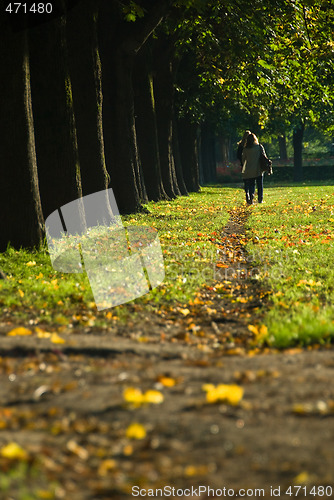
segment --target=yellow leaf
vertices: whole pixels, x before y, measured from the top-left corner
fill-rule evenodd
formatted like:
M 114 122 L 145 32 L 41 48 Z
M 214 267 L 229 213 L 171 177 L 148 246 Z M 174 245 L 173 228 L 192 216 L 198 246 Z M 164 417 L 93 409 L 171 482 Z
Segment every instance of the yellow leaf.
M 24 327 L 17 327 L 7 333 L 8 336 L 24 336 L 31 335 L 32 333 L 32 331 Z
M 123 448 L 123 454 L 126 456 L 131 456 L 133 453 L 133 449 L 132 445 L 129 444 L 127 445 Z
M 144 439 L 146 436 L 146 431 L 143 425 L 142 425 L 138 423 L 133 423 L 127 428 L 126 433 L 126 437 L 130 439 L 139 439 L 137 440 Z
M 258 334 L 258 327 L 253 325 L 248 325 L 248 329 L 253 333 L 256 335 Z
M 34 261 L 30 261 L 25 264 L 29 267 L 31 267 L 36 265 L 36 262 Z
M 168 377 L 162 376 L 158 379 L 161 384 L 166 387 L 173 387 L 176 383 L 175 379 Z
M 206 465 L 189 465 L 184 468 L 184 473 L 187 477 L 191 477 L 203 475 L 207 475 L 209 467 Z
M 258 342 L 264 340 L 268 333 L 268 329 L 267 326 L 262 324 L 263 325 L 248 325 L 248 329 L 255 335 L 255 341 Z
M 52 333 L 51 338 L 52 339 L 50 339 L 52 343 L 58 344 L 62 344 L 66 342 L 63 338 L 62 338 L 56 333 Z
M 123 396 L 126 402 L 138 405 L 146 403 L 159 404 L 163 402 L 164 398 L 162 393 L 156 390 L 148 390 L 143 394 L 141 390 L 136 388 L 130 387 L 123 392 Z
M 218 386 L 211 388 L 207 390 L 206 398 L 208 403 L 214 403 L 220 401 L 227 403 L 231 405 L 237 405 L 243 397 L 243 388 L 235 384 L 228 385 L 224 384 L 219 384 Z
M 214 389 L 215 388 L 214 384 L 203 384 L 202 386 L 202 390 L 207 392 Z
M 49 500 L 47 499 L 53 500 L 54 498 L 54 493 L 52 491 L 44 490 L 37 490 L 38 498 L 45 500 Z
M 180 309 L 180 311 L 184 316 L 188 316 L 186 315 L 190 314 L 190 310 L 186 308 L 182 309 Z
M 143 395 L 144 401 L 144 402 L 156 404 L 159 404 L 163 402 L 164 398 L 163 394 L 159 391 L 155 390 L 149 390 Z
M 309 483 L 311 478 L 310 477 L 309 473 L 305 471 L 304 471 L 299 474 L 293 479 L 294 483 L 294 484 L 298 485 L 302 484 Z
M 101 476 L 107 476 L 109 471 L 115 468 L 116 466 L 116 461 L 112 459 L 107 459 L 103 461 L 102 461 L 98 469 L 98 475 Z
M 13 459 L 18 459 L 25 460 L 29 457 L 28 456 L 27 452 L 15 442 L 11 442 L 8 444 L 0 449 L 0 452 L 1 456 L 6 458 Z
M 37 337 L 40 338 L 50 338 L 52 334 L 52 333 L 46 331 L 38 327 L 35 327 L 35 332 L 37 333 Z
M 131 403 L 139 404 L 143 402 L 143 395 L 141 390 L 136 388 L 130 387 L 123 392 L 123 397 L 126 402 Z
M 21 298 L 23 298 L 25 294 L 24 293 L 20 288 L 18 291 L 18 292 Z

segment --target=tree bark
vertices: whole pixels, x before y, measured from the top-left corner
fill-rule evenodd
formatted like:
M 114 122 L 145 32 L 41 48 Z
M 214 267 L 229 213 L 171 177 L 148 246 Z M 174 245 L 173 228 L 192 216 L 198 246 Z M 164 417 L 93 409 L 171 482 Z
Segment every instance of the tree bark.
M 84 0 L 74 9 L 69 12 L 67 18 L 67 33 L 70 75 L 72 84 L 74 109 L 75 115 L 82 186 L 83 195 L 91 194 L 108 188 L 110 177 L 107 171 L 104 150 L 102 115 L 102 83 L 101 66 L 97 36 L 97 27 L 96 27 L 98 11 L 95 0 Z
M 156 72 L 154 80 L 155 95 L 156 101 L 160 161 L 163 183 L 165 191 L 170 198 L 174 198 L 181 194 L 178 184 L 173 153 L 173 127 L 174 105 L 174 80 L 176 65 L 174 59 L 174 48 L 169 39 L 161 37 L 161 40 L 155 48 L 155 66 Z
M 198 126 L 196 123 L 192 123 L 189 118 L 183 118 L 179 123 L 180 152 L 183 169 L 184 178 L 187 189 L 190 192 L 197 192 L 200 190 L 199 179 L 199 165 L 198 158 L 197 135 Z
M 1 138 L 0 161 L 2 172 L 0 187 L 0 219 L 1 223 L 0 240 L 0 251 L 4 251 L 9 243 L 16 248 L 37 246 L 41 243 L 44 233 L 43 227 L 44 223 L 39 193 L 36 160 L 33 119 L 31 101 L 29 56 L 26 31 L 12 32 L 5 17 L 2 9 L 0 13 L 0 58 L 1 62 L 0 95 L 0 134 Z
M 125 22 L 117 0 L 100 1 L 99 31 L 100 35 L 103 78 L 103 92 L 105 99 L 103 110 L 104 131 L 105 147 L 107 163 L 110 167 L 111 183 L 119 209 L 123 213 L 137 211 L 141 206 L 141 201 L 147 199 L 143 177 L 138 155 L 134 110 L 133 82 L 132 81 L 135 56 L 152 32 L 162 20 L 170 3 L 169 0 L 153 3 L 148 2 L 143 6 L 146 10 L 145 15 L 142 20 L 138 20 L 134 23 Z
M 178 125 L 178 121 L 175 115 L 175 111 L 174 110 L 173 119 L 173 152 L 176 174 L 177 180 L 181 195 L 187 195 L 189 194 L 185 183 L 182 163 L 180 149 L 180 145 Z
M 278 136 L 279 150 L 280 161 L 281 160 L 286 161 L 288 158 L 287 151 L 286 136 L 284 132 L 283 134 Z
M 33 111 L 35 124 L 37 159 L 39 181 L 43 211 L 45 218 L 55 210 L 67 203 L 82 196 L 80 167 L 73 105 L 72 86 L 68 66 L 65 26 L 65 15 L 50 22 L 31 29 L 29 33 L 29 39 L 31 50 L 31 71 Z
M 212 127 L 208 122 L 204 122 L 201 127 L 201 154 L 202 176 L 204 184 L 214 183 L 217 181 L 216 166 L 215 139 Z
M 303 137 L 305 126 L 304 122 L 300 122 L 300 124 L 294 129 L 293 134 L 294 159 L 294 181 L 299 182 L 303 180 L 302 161 L 303 141 Z
M 164 190 L 161 174 L 159 148 L 154 93 L 151 60 L 151 48 L 148 41 L 137 55 L 136 58 L 134 78 L 135 100 L 135 113 L 136 129 L 139 151 L 148 199 L 155 201 L 168 198 Z

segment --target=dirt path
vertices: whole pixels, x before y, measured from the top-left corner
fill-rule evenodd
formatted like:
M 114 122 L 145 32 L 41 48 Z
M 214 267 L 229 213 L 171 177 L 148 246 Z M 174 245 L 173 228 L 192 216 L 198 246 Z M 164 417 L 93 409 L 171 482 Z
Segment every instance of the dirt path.
M 0 358 L 0 449 L 12 442 L 19 444 L 26 454 L 16 459 L 0 457 L 0 499 L 50 498 L 78 500 L 118 499 L 148 496 L 156 498 L 163 497 L 154 489 L 167 487 L 165 496 L 184 498 L 217 498 L 231 496 L 234 488 L 236 499 L 247 496 L 239 489 L 248 489 L 248 496 L 289 498 L 285 491 L 302 498 L 329 498 L 334 493 L 321 487 L 334 486 L 334 361 L 333 350 L 293 350 L 282 352 L 256 349 L 248 326 L 266 303 L 267 292 L 258 288 L 256 280 L 241 277 L 248 260 L 243 248 L 245 209 L 233 214 L 218 243 L 222 255 L 216 271 L 221 283 L 214 289 L 206 288 L 188 309 L 163 310 L 159 316 L 139 310 L 133 323 L 123 326 L 115 325 L 107 332 L 90 331 L 83 333 L 79 330 L 64 335 L 65 343 L 54 345 L 46 338 L 6 336 L 6 329 L 2 332 Z M 222 401 L 213 404 L 207 402 L 203 384 L 237 384 L 245 391 L 239 404 L 234 406 Z M 124 391 L 130 388 L 153 391 L 155 403 L 131 405 L 124 400 Z M 134 430 L 138 438 L 145 427 L 146 437 L 131 440 L 125 433 L 134 422 L 141 425 Z

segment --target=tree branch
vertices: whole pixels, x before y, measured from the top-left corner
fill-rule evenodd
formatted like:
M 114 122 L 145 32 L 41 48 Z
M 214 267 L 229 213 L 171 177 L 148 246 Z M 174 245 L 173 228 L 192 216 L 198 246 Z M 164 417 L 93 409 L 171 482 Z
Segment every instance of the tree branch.
M 149 37 L 157 26 L 160 24 L 167 14 L 172 4 L 172 0 L 160 0 L 156 2 L 152 8 L 145 13 L 145 16 L 141 19 L 136 21 L 127 29 L 121 45 L 122 49 L 128 52 L 137 53 L 145 42 Z

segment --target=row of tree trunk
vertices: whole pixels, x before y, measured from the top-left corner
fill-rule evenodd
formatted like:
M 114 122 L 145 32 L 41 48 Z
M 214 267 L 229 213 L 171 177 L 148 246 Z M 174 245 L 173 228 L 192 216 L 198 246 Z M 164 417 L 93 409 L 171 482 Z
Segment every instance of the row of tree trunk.
M 142 203 L 148 200 L 171 199 L 181 194 L 199 190 L 198 126 L 186 117 L 179 119 L 174 105 L 174 82 L 178 64 L 171 41 L 165 35 L 153 40 L 150 36 L 164 18 L 169 8 L 170 0 L 147 1 L 145 16 L 134 23 L 125 22 L 117 0 L 83 0 L 75 7 L 64 11 L 62 15 L 33 27 L 14 31 L 4 13 L 0 12 L 0 54 L 1 58 L 0 101 L 1 106 L 0 125 L 1 142 L 0 159 L 2 173 L 0 185 L 0 215 L 1 219 L 0 250 L 4 250 L 10 242 L 14 247 L 39 245 L 43 237 L 45 218 L 63 205 L 77 198 L 112 187 L 121 214 L 139 210 Z

